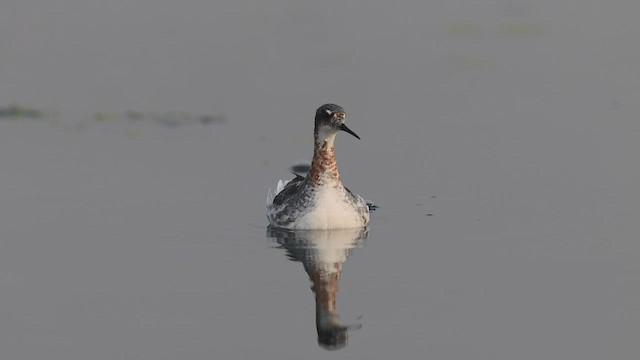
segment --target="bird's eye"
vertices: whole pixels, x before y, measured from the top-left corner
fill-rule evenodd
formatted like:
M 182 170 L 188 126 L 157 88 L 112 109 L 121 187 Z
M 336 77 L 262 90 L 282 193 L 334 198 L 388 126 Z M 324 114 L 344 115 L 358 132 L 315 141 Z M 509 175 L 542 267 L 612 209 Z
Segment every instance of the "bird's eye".
M 327 109 L 325 110 L 328 115 L 332 115 L 333 114 L 331 110 Z

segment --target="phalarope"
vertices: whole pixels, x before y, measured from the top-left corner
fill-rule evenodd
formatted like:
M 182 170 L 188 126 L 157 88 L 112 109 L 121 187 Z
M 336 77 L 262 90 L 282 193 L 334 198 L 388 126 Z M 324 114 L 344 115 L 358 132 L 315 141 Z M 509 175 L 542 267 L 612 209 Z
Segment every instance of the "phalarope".
M 309 230 L 267 229 L 267 237 L 277 243 L 279 248 L 286 250 L 288 259 L 302 263 L 312 283 L 311 289 L 315 295 L 315 314 L 318 345 L 328 350 L 335 350 L 346 347 L 350 331 L 356 330 L 362 327 L 361 323 L 344 324 L 340 321 L 336 303 L 344 263 L 354 250 L 363 246 L 364 242 L 368 235 L 367 227 L 357 228 L 326 230 Z
M 359 139 L 361 138 L 345 125 L 345 112 L 343 108 L 334 104 L 325 104 L 316 110 L 314 129 L 314 153 L 311 168 L 305 178 L 298 175 L 293 179 L 285 181 L 279 180 L 274 194 L 269 188 L 266 204 L 266 211 L 271 227 L 293 229 L 323 229 L 356 228 L 367 226 L 369 220 L 369 209 L 364 199 L 351 191 L 342 184 L 338 170 L 334 152 L 334 142 L 337 131 L 344 131 Z

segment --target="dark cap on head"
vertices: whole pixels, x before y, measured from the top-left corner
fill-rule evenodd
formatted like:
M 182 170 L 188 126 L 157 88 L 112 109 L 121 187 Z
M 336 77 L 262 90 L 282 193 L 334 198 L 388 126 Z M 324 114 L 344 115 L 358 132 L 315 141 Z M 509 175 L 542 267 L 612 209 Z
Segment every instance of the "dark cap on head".
M 323 125 L 332 127 L 337 130 L 341 130 L 346 132 L 350 134 L 359 139 L 361 138 L 354 132 L 347 127 L 344 123 L 346 115 L 345 110 L 341 106 L 334 104 L 324 104 L 318 108 L 316 112 L 315 123 L 316 128 Z
M 338 112 L 345 113 L 345 111 L 341 106 L 334 104 L 324 104 L 317 109 L 316 113 L 316 117 L 324 117 L 329 118 L 333 116 L 333 114 L 338 113 Z

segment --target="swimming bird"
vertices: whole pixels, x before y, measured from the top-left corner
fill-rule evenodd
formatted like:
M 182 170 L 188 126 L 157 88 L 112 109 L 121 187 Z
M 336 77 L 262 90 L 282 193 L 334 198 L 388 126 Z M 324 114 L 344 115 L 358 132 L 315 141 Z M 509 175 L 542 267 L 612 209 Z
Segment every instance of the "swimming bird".
M 343 108 L 334 104 L 325 104 L 318 108 L 316 112 L 314 125 L 314 152 L 310 170 L 305 177 L 296 174 L 294 179 L 286 181 L 279 180 L 274 194 L 269 188 L 266 207 L 267 216 L 271 227 L 291 229 L 332 229 L 365 227 L 369 221 L 369 208 L 363 198 L 352 192 L 342 184 L 338 170 L 334 150 L 334 142 L 337 132 L 344 131 L 359 139 L 361 138 L 345 125 L 345 112 Z

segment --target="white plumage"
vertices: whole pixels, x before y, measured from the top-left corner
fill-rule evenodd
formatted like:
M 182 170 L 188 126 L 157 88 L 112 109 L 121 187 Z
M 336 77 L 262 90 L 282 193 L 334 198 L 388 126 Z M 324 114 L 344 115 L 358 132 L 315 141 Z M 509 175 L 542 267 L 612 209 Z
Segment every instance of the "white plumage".
M 306 177 L 298 176 L 291 180 L 279 180 L 274 193 L 269 189 L 266 201 L 266 212 L 271 227 L 291 229 L 336 229 L 365 227 L 369 221 L 369 209 L 364 199 L 358 195 L 353 193 L 343 185 L 340 179 L 334 154 L 334 141 L 337 132 L 341 130 L 360 138 L 344 124 L 345 113 L 341 107 L 331 104 L 327 104 L 320 107 L 316 112 L 314 135 L 314 156 L 312 162 L 311 169 Z

